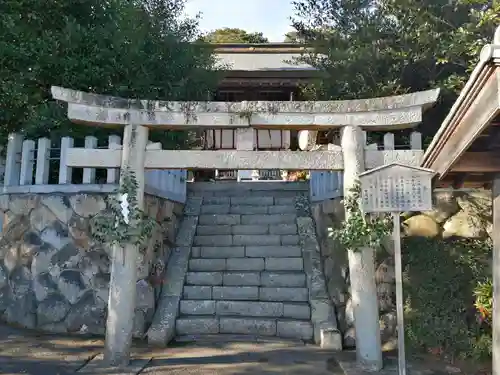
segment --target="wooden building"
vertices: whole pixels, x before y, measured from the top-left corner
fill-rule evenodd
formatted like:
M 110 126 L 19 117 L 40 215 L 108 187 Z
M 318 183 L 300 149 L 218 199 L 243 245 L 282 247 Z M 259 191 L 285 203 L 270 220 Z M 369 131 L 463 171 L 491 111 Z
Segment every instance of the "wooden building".
M 438 175 L 437 185 L 480 187 L 492 188 L 493 212 L 493 227 L 492 231 L 493 245 L 493 312 L 492 316 L 493 336 L 492 352 L 493 356 L 493 375 L 500 375 L 500 187 L 500 25 L 496 31 L 493 43 L 484 47 L 480 55 L 480 61 L 473 71 L 469 80 L 438 131 L 424 156 L 422 166 L 434 170 Z

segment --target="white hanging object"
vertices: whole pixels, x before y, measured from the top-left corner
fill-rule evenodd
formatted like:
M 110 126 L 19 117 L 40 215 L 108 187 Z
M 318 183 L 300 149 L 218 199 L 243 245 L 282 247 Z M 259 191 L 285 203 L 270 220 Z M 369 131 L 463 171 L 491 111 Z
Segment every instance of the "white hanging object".
M 129 224 L 129 215 L 130 211 L 129 210 L 128 195 L 126 192 L 125 194 L 121 194 L 119 198 L 121 209 L 122 207 L 122 213 L 123 219 L 126 224 Z

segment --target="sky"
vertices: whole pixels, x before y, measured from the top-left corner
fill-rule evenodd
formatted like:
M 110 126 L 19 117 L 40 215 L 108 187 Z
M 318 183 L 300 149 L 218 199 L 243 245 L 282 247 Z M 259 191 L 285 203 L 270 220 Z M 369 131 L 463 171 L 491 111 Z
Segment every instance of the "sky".
M 201 12 L 200 29 L 204 32 L 226 27 L 243 29 L 249 32 L 261 32 L 272 42 L 283 42 L 284 38 L 284 34 L 291 30 L 290 22 L 289 18 L 294 14 L 293 7 L 290 0 L 187 0 L 186 7 L 186 12 L 188 16 L 193 17 Z

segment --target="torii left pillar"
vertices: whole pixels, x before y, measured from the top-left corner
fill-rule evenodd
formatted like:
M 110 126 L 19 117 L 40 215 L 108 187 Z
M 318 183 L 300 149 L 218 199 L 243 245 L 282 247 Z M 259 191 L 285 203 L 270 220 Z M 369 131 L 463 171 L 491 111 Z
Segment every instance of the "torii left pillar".
M 128 244 L 124 248 L 115 245 L 112 251 L 110 289 L 109 294 L 104 361 L 111 366 L 121 366 L 129 364 L 136 300 L 137 262 L 139 251 L 138 245 Z M 130 124 L 125 126 L 124 131 L 121 167 L 120 185 L 123 185 L 123 172 L 127 169 L 134 174 L 137 184 L 136 197 L 138 208 L 142 210 L 144 205 L 144 175 L 145 153 L 148 140 L 148 128 L 142 125 Z

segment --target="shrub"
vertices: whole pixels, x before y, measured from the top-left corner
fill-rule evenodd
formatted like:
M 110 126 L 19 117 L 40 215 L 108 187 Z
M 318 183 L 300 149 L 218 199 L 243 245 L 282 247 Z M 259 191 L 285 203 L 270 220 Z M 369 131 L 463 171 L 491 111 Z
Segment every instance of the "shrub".
M 491 355 L 491 330 L 479 317 L 475 305 L 487 306 L 488 297 L 484 297 L 488 291 L 487 285 L 479 284 L 486 279 L 488 270 L 488 260 L 491 255 L 491 243 L 487 241 L 455 240 L 441 240 L 411 237 L 403 239 L 404 285 L 407 340 L 411 346 L 436 353 L 443 353 L 464 358 L 473 357 L 477 359 Z

